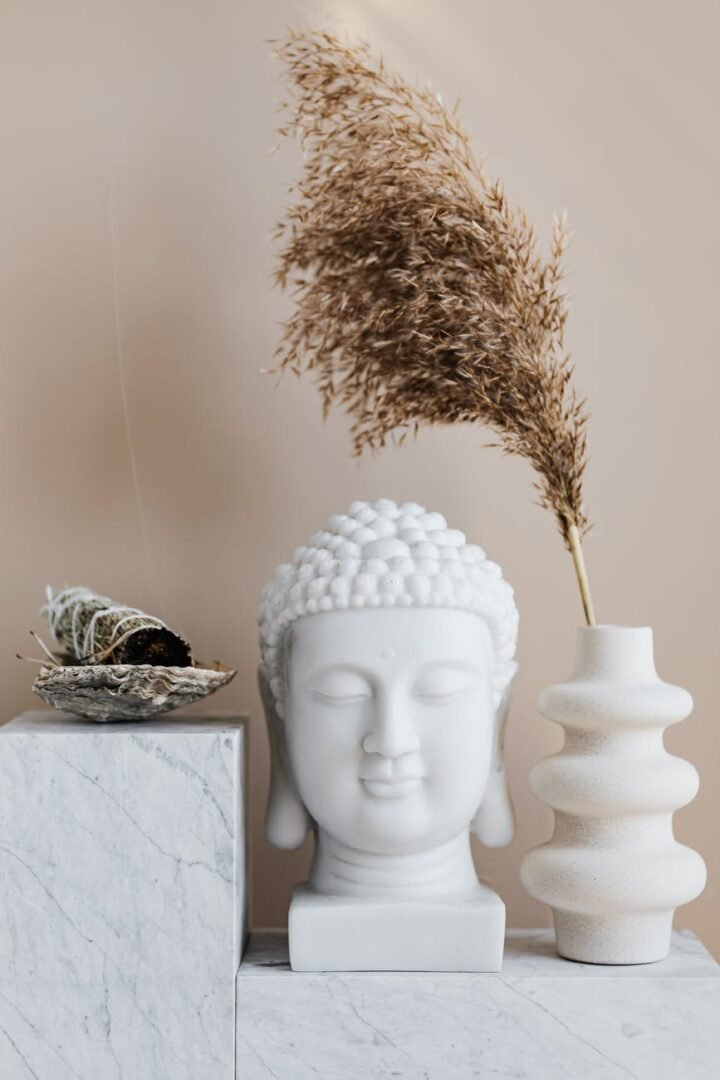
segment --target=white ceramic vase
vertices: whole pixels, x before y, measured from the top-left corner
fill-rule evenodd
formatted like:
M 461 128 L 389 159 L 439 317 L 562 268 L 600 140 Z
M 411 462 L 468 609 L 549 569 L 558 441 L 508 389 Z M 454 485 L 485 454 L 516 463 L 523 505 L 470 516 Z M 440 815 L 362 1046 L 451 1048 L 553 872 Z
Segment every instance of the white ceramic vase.
M 672 812 L 693 800 L 699 786 L 696 768 L 664 750 L 663 729 L 689 716 L 693 700 L 686 690 L 661 682 L 654 668 L 652 630 L 646 627 L 597 626 L 578 630 L 576 668 L 568 681 L 543 690 L 537 699 L 540 713 L 564 727 L 566 737 L 561 752 L 539 762 L 530 773 L 532 791 L 555 812 L 553 839 L 526 855 L 520 870 L 523 883 L 530 894 L 553 909 L 558 952 L 565 957 L 582 962 L 609 964 L 648 963 L 668 955 L 674 909 L 698 896 L 706 879 L 705 864 L 698 853 L 673 839 Z

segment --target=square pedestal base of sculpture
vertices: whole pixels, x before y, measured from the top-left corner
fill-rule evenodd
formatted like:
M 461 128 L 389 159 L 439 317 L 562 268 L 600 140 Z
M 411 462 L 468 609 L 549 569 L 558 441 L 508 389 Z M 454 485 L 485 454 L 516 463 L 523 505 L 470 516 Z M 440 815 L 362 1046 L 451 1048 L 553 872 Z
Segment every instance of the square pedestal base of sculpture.
M 53 712 L 27 713 L 0 728 L 0 1077 L 4 1080 L 113 1080 L 116 1076 L 137 1080 L 234 1080 L 235 980 L 243 941 L 245 906 L 243 805 L 244 723 L 238 717 L 173 716 L 146 722 L 95 724 Z
M 393 971 L 498 972 L 502 965 L 506 908 L 497 893 L 482 884 L 477 895 L 467 901 L 375 901 L 320 895 L 304 885 L 294 889 L 289 915 L 289 942 L 291 967 L 296 971 Z

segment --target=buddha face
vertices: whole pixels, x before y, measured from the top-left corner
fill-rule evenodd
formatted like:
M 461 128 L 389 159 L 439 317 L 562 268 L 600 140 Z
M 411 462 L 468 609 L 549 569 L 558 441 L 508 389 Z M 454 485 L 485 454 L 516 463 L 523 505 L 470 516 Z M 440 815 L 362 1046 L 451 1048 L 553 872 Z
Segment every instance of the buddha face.
M 318 827 L 352 848 L 380 854 L 406 853 L 428 849 L 453 839 L 468 827 L 484 796 L 493 750 L 494 716 L 492 685 L 493 657 L 490 633 L 482 617 L 464 611 L 434 608 L 396 608 L 331 611 L 298 618 L 287 638 L 285 739 L 288 762 L 298 793 Z

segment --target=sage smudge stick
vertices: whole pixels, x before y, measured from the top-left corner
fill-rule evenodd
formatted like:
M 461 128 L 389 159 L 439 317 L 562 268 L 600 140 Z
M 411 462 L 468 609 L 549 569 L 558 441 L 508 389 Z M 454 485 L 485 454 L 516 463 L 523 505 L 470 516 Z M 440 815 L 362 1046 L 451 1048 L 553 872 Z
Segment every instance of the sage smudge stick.
M 65 588 L 55 594 L 49 586 L 46 590 L 47 602 L 42 611 L 47 617 L 50 630 L 55 640 L 65 648 L 75 662 L 82 664 L 142 664 L 177 667 L 191 666 L 193 662 L 190 646 L 181 636 L 168 628 L 164 622 L 137 609 L 119 605 L 82 587 Z
M 535 469 L 539 503 L 552 511 L 573 560 L 587 625 L 596 622 L 580 541 L 590 527 L 583 508 L 582 485 L 587 459 L 587 414 L 572 385 L 573 367 L 562 343 L 569 305 L 561 285 L 566 234 L 564 217 L 555 219 L 549 255 L 543 257 L 525 212 L 511 207 L 499 182 L 491 182 L 473 156 L 468 139 L 455 117 L 430 90 L 415 88 L 390 71 L 363 46 L 347 47 L 330 33 L 292 33 L 277 46 L 292 94 L 289 119 L 279 133 L 300 138 L 304 152 L 303 174 L 292 190 L 294 199 L 277 229 L 283 245 L 276 276 L 280 286 L 292 288 L 296 302 L 278 349 L 279 368 L 314 374 L 326 412 L 337 403 L 351 414 L 354 454 L 384 446 L 388 436 L 400 442 L 423 424 L 482 422 L 497 433 L 502 450 L 525 457 Z

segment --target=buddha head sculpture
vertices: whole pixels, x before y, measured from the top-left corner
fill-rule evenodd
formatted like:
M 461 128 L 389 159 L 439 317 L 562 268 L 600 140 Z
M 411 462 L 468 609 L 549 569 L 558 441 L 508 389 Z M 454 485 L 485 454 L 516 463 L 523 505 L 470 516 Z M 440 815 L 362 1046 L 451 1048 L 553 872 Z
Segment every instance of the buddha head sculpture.
M 269 842 L 280 848 L 300 847 L 310 829 L 318 834 L 310 886 L 325 894 L 379 896 L 398 891 L 460 894 L 477 886 L 468 837 L 471 828 L 487 846 L 499 846 L 512 840 L 513 822 L 502 760 L 503 723 L 515 667 L 517 614 L 512 591 L 497 566 L 440 516 L 413 503 L 397 504 L 385 499 L 373 503 L 357 502 L 295 552 L 293 563 L 281 565 L 264 591 L 259 621 L 262 659 L 259 675 L 270 740 L 272 773 L 266 823 Z

